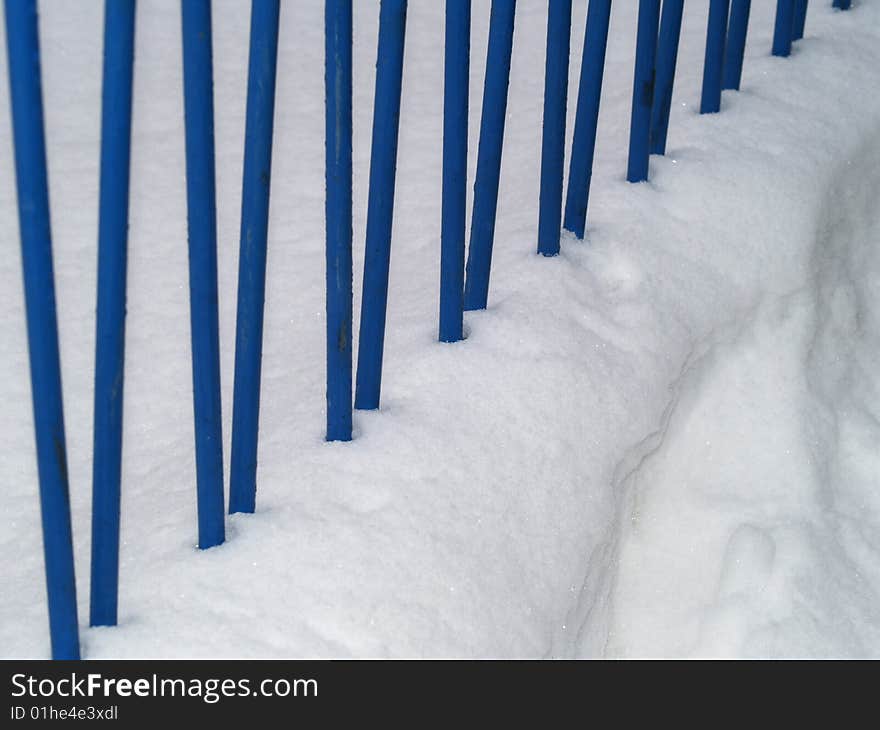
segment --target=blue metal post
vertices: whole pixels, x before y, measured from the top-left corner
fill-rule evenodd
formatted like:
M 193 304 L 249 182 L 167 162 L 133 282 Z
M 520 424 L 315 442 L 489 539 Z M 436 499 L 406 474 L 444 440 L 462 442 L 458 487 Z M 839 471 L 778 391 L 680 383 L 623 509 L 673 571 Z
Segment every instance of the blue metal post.
M 651 134 L 651 153 L 665 155 L 668 128 L 683 13 L 683 0 L 663 0 L 656 64 L 656 79 L 652 109 Z
M 381 0 L 372 142 L 368 202 L 368 208 L 355 403 L 357 409 L 371 410 L 379 407 L 387 300 L 401 93 L 407 1 L 403 0 Z
M 611 0 L 590 0 L 587 16 L 571 155 L 564 219 L 564 227 L 575 234 L 580 240 L 584 238 L 601 95 L 611 6 Z
M 478 152 L 464 298 L 466 310 L 484 309 L 487 304 L 498 195 L 514 27 L 516 0 L 492 0 Z
M 441 225 L 441 262 L 439 332 L 439 341 L 452 343 L 463 338 L 463 297 L 465 254 L 466 204 L 468 130 L 469 63 L 471 22 L 471 0 L 446 0 L 444 80 L 442 218 Z
M 51 243 L 47 174 L 40 73 L 37 13 L 35 0 L 5 0 L 5 14 L 11 106 L 29 353 L 33 411 L 39 480 L 43 539 L 52 655 L 54 659 L 79 659 L 77 609 L 58 341 Z
M 199 539 L 199 547 L 205 549 L 222 543 L 225 539 L 218 308 L 212 49 L 211 0 L 185 0 L 182 4 L 182 21 L 189 268 L 194 423 Z
M 792 39 L 794 41 L 802 39 L 804 35 L 806 17 L 808 6 L 808 0 L 796 0 L 795 4 L 793 24 Z
M 730 0 L 710 0 L 708 19 L 700 114 L 716 113 L 720 111 L 723 66 L 727 33 Z
M 794 11 L 794 4 L 795 0 L 777 0 L 777 5 L 772 50 L 772 55 L 776 56 L 785 57 L 789 56 L 791 52 Z
M 280 0 L 253 0 L 251 9 L 250 41 L 240 245 L 236 337 L 229 513 L 254 512 L 255 504 L 260 386 L 270 183 Z
M 540 190 L 538 237 L 537 251 L 544 256 L 554 256 L 559 253 L 561 221 L 567 99 L 569 66 L 572 0 L 549 0 L 545 68 L 544 106 Z
M 651 115 L 654 94 L 655 64 L 660 8 L 660 0 L 639 0 L 638 27 L 633 92 L 627 181 L 635 183 L 648 180 Z
M 350 441 L 352 435 L 352 0 L 325 0 L 325 86 L 326 196 L 325 205 L 326 227 L 326 341 L 327 375 L 326 397 L 327 405 L 326 440 Z
M 90 625 L 117 625 L 117 614 L 124 363 L 128 212 L 132 94 L 135 23 L 135 0 L 106 0 L 105 10 L 98 251 L 93 454 L 93 476 Z
M 750 11 L 751 0 L 732 0 L 728 28 L 728 34 L 726 46 L 723 76 L 723 89 L 740 89 L 744 53 L 746 42 Z

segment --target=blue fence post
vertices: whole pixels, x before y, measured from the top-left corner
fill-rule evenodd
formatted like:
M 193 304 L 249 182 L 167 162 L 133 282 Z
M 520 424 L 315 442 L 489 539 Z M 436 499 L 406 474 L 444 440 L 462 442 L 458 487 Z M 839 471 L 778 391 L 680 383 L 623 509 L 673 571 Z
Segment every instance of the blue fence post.
M 772 55 L 781 57 L 785 57 L 789 56 L 791 51 L 794 11 L 794 4 L 795 0 L 777 0 L 777 5 L 772 50 Z
M 572 147 L 564 219 L 564 227 L 580 239 L 584 237 L 597 130 L 611 7 L 611 0 L 590 0 L 587 15 Z
M 847 10 L 851 8 L 851 0 L 833 0 L 833 4 L 832 7 L 837 8 L 843 10 Z
M 732 0 L 731 4 L 723 74 L 723 88 L 736 90 L 740 88 L 744 54 L 746 42 L 750 11 L 751 0 Z
M 656 63 L 656 77 L 652 110 L 650 151 L 654 154 L 665 155 L 668 128 L 683 13 L 683 0 L 664 0 L 662 7 Z
M 634 78 L 627 180 L 632 183 L 646 181 L 648 177 L 650 142 L 651 110 L 653 103 L 655 75 L 655 61 L 660 10 L 660 0 L 639 0 L 637 41 Z
M 720 107 L 722 84 L 722 73 L 727 33 L 730 0 L 710 0 L 710 5 L 708 17 L 700 114 L 716 113 L 720 111 Z
M 547 30 L 541 167 L 540 182 L 538 238 L 537 252 L 545 256 L 554 256 L 559 253 L 561 224 L 566 119 L 569 67 L 572 0 L 549 0 Z
M 327 0 L 324 7 L 324 74 L 326 115 L 326 176 L 327 194 L 325 202 L 326 227 L 327 289 L 327 441 L 351 441 L 351 389 L 352 311 L 351 213 L 352 63 L 352 0 Z
M 326 341 L 327 375 L 326 396 L 327 408 L 326 441 L 350 441 L 352 435 L 352 0 L 327 0 L 325 4 L 325 88 L 326 194 L 325 205 L 326 227 Z
M 368 207 L 355 402 L 356 409 L 371 410 L 379 408 L 387 301 L 401 95 L 407 0 L 381 0 L 368 201 Z
M 272 144 L 280 0 L 253 0 L 251 8 L 250 40 L 242 203 L 237 309 L 229 513 L 254 512 L 255 505 L 261 364 Z
M 478 152 L 465 286 L 464 307 L 468 311 L 486 309 L 496 217 L 513 38 L 516 0 L 492 0 Z
M 456 342 L 463 338 L 463 297 L 465 254 L 466 204 L 468 128 L 469 63 L 471 22 L 471 0 L 446 0 L 445 31 L 443 140 L 441 239 L 441 265 L 439 326 L 439 341 L 444 342 Z
M 189 271 L 194 424 L 199 534 L 199 547 L 205 549 L 222 543 L 225 539 L 218 308 L 213 92 L 211 10 L 211 0 L 185 0 L 182 4 L 182 25 Z
M 43 539 L 52 655 L 53 659 L 79 659 L 79 646 L 76 593 L 57 328 L 40 71 L 37 14 L 35 0 L 5 0 L 6 36 L 23 271 L 33 411 L 39 480 Z
M 808 0 L 796 0 L 795 5 L 793 23 L 792 40 L 794 41 L 802 39 L 804 35 L 806 17 L 808 6 Z
M 136 5 L 134 0 L 106 1 L 105 6 L 98 253 L 94 417 L 90 622 L 91 626 L 116 625 L 117 615 L 124 365 L 128 213 L 133 65 Z

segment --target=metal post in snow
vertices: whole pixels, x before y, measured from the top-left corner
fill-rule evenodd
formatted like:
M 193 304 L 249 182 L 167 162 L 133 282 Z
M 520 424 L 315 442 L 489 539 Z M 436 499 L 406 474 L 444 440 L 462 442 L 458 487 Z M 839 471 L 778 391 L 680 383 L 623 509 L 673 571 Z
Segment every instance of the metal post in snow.
M 349 441 L 352 437 L 352 0 L 326 0 L 325 9 L 326 199 L 325 204 L 326 226 L 326 341 L 327 375 L 326 397 L 327 405 L 326 439 L 330 441 Z
M 463 294 L 464 282 L 467 172 L 469 68 L 471 17 L 471 0 L 446 0 L 445 33 L 442 188 L 439 336 L 440 342 L 456 342 L 463 338 Z
M 611 0 L 590 0 L 587 15 L 577 103 L 565 207 L 564 228 L 572 232 L 580 239 L 584 237 L 594 154 L 611 8 Z
M 632 183 L 646 181 L 648 177 L 650 142 L 651 111 L 653 103 L 655 75 L 655 61 L 660 10 L 660 0 L 639 0 L 637 41 L 634 76 L 629 151 L 627 180 Z
M 790 55 L 792 42 L 792 36 L 794 12 L 794 4 L 795 0 L 777 0 L 777 5 L 772 50 L 772 55 L 782 57 L 786 57 Z
M 569 66 L 572 0 L 549 0 L 548 10 L 541 167 L 540 182 L 538 237 L 537 252 L 545 256 L 554 256 L 559 253 L 561 221 L 567 98 Z
M 211 0 L 185 0 L 182 4 L 182 25 L 189 272 L 194 424 L 199 538 L 199 547 L 205 549 L 222 543 L 225 538 L 218 307 L 216 212 L 211 17 Z
M 469 246 L 467 262 L 464 302 L 465 311 L 485 309 L 487 304 L 498 197 L 514 27 L 516 0 L 493 0 L 490 12 L 490 23 L 480 131 Z
M 135 0 L 109 1 L 105 2 L 98 249 L 94 407 L 90 626 L 114 626 L 117 622 L 120 515 L 127 250 L 132 94 L 135 25 Z
M 253 0 L 251 8 L 250 42 L 243 179 L 233 400 L 233 413 L 229 513 L 254 512 L 255 505 L 261 365 L 273 125 L 280 0 Z
M 651 140 L 650 151 L 654 154 L 665 155 L 668 128 L 683 13 L 683 0 L 664 0 L 662 7 L 656 65 L 656 76 L 651 120 Z
M 723 74 L 723 89 L 739 90 L 741 81 L 744 53 L 746 42 L 750 11 L 751 0 L 732 0 L 731 4 Z
M 399 124 L 407 2 L 403 0 L 381 0 L 380 17 L 368 202 L 368 207 L 355 402 L 356 409 L 371 410 L 379 408 L 386 316 Z
M 795 0 L 795 5 L 793 23 L 792 40 L 794 41 L 802 39 L 804 35 L 806 17 L 808 6 L 808 0 Z
M 56 659 L 79 659 L 79 646 L 76 593 L 57 327 L 40 72 L 37 10 L 35 0 L 5 0 L 6 37 L 14 148 L 33 409 L 39 481 L 43 539 L 52 657 Z
M 730 0 L 710 0 L 710 5 L 708 17 L 700 113 L 705 114 L 716 113 L 720 111 L 720 106 L 722 86 L 722 75 L 728 24 Z

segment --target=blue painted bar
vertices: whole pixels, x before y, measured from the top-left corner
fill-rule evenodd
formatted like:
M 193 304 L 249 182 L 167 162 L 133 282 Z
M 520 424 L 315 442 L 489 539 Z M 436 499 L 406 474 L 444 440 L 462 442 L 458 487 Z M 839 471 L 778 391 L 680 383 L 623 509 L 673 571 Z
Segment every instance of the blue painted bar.
M 722 76 L 727 34 L 730 0 L 710 0 L 710 5 L 708 17 L 700 114 L 707 114 L 716 113 L 720 111 L 722 84 Z
M 851 8 L 851 0 L 833 0 L 832 7 L 837 8 L 841 10 L 847 10 Z
M 251 8 L 250 40 L 242 203 L 237 311 L 229 513 L 253 512 L 255 508 L 262 345 L 272 145 L 280 0 L 253 0 Z
M 772 55 L 782 57 L 786 57 L 790 55 L 792 42 L 792 36 L 794 13 L 794 4 L 795 0 L 777 0 L 777 4 L 772 51 Z
M 98 251 L 94 412 L 90 625 L 95 626 L 112 626 L 117 624 L 117 612 L 120 515 L 127 251 L 132 92 L 136 3 L 132 0 L 108 0 L 105 4 Z
M 664 0 L 662 7 L 656 65 L 656 79 L 652 111 L 651 134 L 651 154 L 665 155 L 668 128 L 682 21 L 684 0 Z
M 381 0 L 374 111 L 368 202 L 368 208 L 355 403 L 356 409 L 371 410 L 379 408 L 390 260 L 403 61 L 407 4 L 406 0 Z
M 516 1 L 512 0 L 492 0 L 478 152 L 464 298 L 465 310 L 486 309 L 496 217 L 513 38 Z
M 611 7 L 611 0 L 590 0 L 587 15 L 577 103 L 564 218 L 564 227 L 575 234 L 579 239 L 583 239 L 585 231 L 603 78 Z
M 549 0 L 547 32 L 541 169 L 540 184 L 538 237 L 537 252 L 545 256 L 554 256 L 559 253 L 561 228 L 567 98 L 569 67 L 572 0 Z
M 57 327 L 39 53 L 37 10 L 35 0 L 5 0 L 5 15 L 9 81 L 29 353 L 32 399 L 39 481 L 43 539 L 52 657 L 56 659 L 80 659 L 76 593 Z
M 326 227 L 326 343 L 327 373 L 326 398 L 327 406 L 326 441 L 349 441 L 352 437 L 352 45 L 352 0 L 326 0 L 325 5 L 325 86 L 326 194 L 325 205 Z
M 182 23 L 189 269 L 194 425 L 199 539 L 199 547 L 204 549 L 223 543 L 225 538 L 218 307 L 216 211 L 211 16 L 211 0 L 185 0 L 182 4 Z
M 746 43 L 750 12 L 751 0 L 732 0 L 728 28 L 728 34 L 725 55 L 723 78 L 723 89 L 740 90 L 744 53 Z
M 456 342 L 463 338 L 463 291 L 464 285 L 467 175 L 469 67 L 471 20 L 471 0 L 446 0 L 445 36 L 442 192 L 439 338 L 440 342 Z
M 627 180 L 632 183 L 646 181 L 648 177 L 650 145 L 651 111 L 653 104 L 655 73 L 655 64 L 660 8 L 660 0 L 639 0 L 638 26 L 633 91 Z
M 794 41 L 802 39 L 804 35 L 806 17 L 808 6 L 808 0 L 795 0 L 795 4 L 793 24 L 792 39 Z

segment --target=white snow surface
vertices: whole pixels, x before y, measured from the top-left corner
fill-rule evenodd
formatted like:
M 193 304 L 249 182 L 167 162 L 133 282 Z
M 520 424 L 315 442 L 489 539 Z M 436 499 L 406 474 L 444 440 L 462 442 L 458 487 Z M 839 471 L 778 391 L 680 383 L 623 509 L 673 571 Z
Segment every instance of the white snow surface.
M 285 0 L 281 11 L 256 514 L 229 518 L 226 545 L 197 551 L 187 274 L 179 2 L 150 0 L 138 6 L 131 188 L 119 627 L 87 629 L 101 64 L 102 2 L 42 1 L 40 19 L 56 277 L 82 644 L 84 657 L 455 656 L 880 656 L 880 94 L 880 3 L 862 0 L 847 14 L 810 2 L 806 35 L 787 60 L 769 56 L 775 2 L 754 2 L 741 93 L 725 92 L 720 115 L 698 115 L 707 0 L 687 2 L 666 158 L 652 157 L 650 184 L 625 183 L 637 2 L 614 4 L 586 242 L 565 235 L 559 258 L 535 255 L 546 12 L 540 0 L 520 0 L 517 19 L 489 309 L 466 315 L 467 341 L 453 345 L 436 343 L 439 252 L 443 3 L 413 0 L 409 9 L 382 410 L 356 414 L 354 442 L 324 443 L 323 2 Z M 7 91 L 0 104 L 0 216 L 5 223 L 0 272 L 0 486 L 0 655 L 43 657 L 49 647 Z M 239 0 L 214 2 L 220 301 L 225 457 L 228 470 L 249 5 Z M 355 5 L 355 318 L 359 313 L 378 2 Z M 471 181 L 475 166 L 489 1 L 474 2 L 471 80 Z M 575 0 L 569 114 L 571 134 L 587 2 Z

